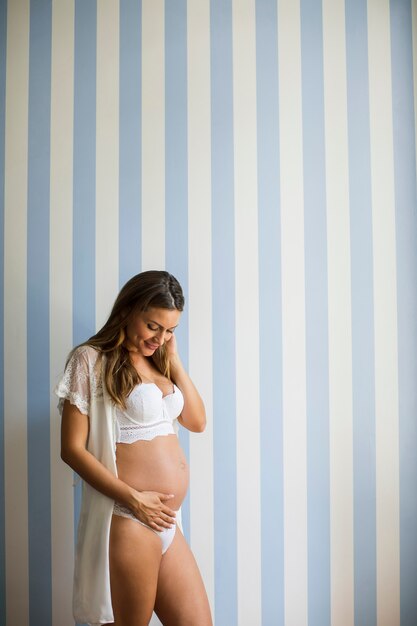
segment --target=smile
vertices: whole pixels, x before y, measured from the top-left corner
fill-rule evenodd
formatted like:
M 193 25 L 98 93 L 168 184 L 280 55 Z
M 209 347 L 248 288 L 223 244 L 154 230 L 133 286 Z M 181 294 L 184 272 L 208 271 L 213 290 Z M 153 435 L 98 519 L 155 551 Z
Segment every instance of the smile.
M 160 346 L 156 345 L 152 345 L 145 341 L 145 343 L 147 346 L 149 348 L 154 350 L 158 348 Z

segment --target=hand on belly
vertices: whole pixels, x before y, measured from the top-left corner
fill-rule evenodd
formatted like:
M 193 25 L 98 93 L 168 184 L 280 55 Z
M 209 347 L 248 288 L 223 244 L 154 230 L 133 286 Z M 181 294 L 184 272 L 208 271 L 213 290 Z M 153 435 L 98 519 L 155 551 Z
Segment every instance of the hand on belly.
M 189 480 L 189 470 L 187 462 L 176 435 L 156 436 L 152 441 L 139 441 L 129 444 L 118 444 L 116 454 L 118 477 L 130 486 L 139 491 L 155 491 L 167 494 L 175 494 L 169 502 L 171 508 L 177 510 L 184 499 L 188 488 Z

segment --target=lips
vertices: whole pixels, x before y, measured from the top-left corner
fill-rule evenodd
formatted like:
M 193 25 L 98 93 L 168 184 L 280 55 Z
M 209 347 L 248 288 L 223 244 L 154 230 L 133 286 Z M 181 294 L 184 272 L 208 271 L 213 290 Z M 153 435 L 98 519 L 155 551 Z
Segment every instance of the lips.
M 145 342 L 146 346 L 150 349 L 153 349 L 154 350 L 158 348 L 160 346 L 156 345 L 152 345 L 147 342 Z

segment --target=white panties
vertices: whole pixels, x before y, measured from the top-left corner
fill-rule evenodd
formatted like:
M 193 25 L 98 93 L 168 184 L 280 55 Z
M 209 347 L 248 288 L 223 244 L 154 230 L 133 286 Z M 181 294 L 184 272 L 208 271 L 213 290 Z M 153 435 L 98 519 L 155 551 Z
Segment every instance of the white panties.
M 170 528 L 165 528 L 161 531 L 157 531 L 146 524 L 137 519 L 129 509 L 115 502 L 113 509 L 113 514 L 127 518 L 128 518 L 143 525 L 159 535 L 162 543 L 162 554 L 164 554 L 169 547 L 173 540 L 175 535 L 176 529 L 176 523 Z

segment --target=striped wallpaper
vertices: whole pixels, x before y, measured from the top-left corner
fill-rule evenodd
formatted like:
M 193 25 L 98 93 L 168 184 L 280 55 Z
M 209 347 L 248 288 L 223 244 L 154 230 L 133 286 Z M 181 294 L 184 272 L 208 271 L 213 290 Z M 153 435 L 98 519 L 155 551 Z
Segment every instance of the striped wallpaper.
M 121 285 L 140 270 L 168 268 L 183 284 L 187 304 L 178 333 L 180 353 L 207 405 L 208 425 L 203 435 L 180 430 L 180 440 L 191 466 L 190 492 L 183 506 L 184 529 L 203 574 L 216 626 L 417 626 L 417 269 L 416 136 L 417 0 L 28 0 L 0 0 L 0 187 L 1 293 L 2 298 L 0 456 L 5 478 L 0 483 L 0 623 L 9 626 L 71 626 L 73 550 L 80 496 L 71 471 L 59 458 L 59 421 L 52 389 L 61 374 L 68 351 L 102 325 Z

